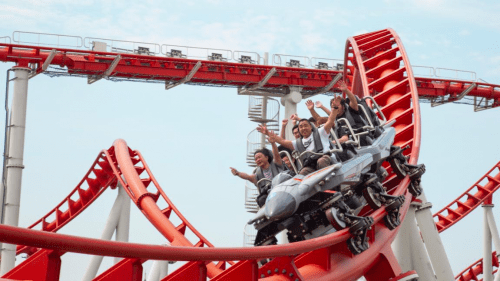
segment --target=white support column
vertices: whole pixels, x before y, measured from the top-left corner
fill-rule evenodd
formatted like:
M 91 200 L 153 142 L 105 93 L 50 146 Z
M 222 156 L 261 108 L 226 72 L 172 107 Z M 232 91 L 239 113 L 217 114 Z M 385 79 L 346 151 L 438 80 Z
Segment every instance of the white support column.
M 302 100 L 302 96 L 300 92 L 300 87 L 290 87 L 290 93 L 284 97 L 281 98 L 281 103 L 285 108 L 285 118 L 289 118 L 292 114 L 296 114 L 297 112 L 297 104 Z M 285 135 L 286 139 L 290 140 L 294 140 L 295 138 L 293 137 L 292 128 L 294 126 L 288 125 L 290 126 L 287 126 Z
M 157 281 L 161 280 L 160 277 L 160 265 L 160 261 L 156 260 L 154 261 L 153 261 L 150 271 L 147 278 L 147 281 Z
M 434 222 L 430 208 L 431 208 L 432 204 L 428 203 L 423 192 L 419 197 L 422 202 L 422 207 L 416 211 L 416 219 L 425 245 L 434 269 L 438 281 L 445 281 L 454 280 L 454 276 L 442 242 Z
M 123 187 L 118 183 L 118 196 L 121 197 L 122 203 L 122 208 L 120 214 L 119 220 L 116 229 L 116 233 L 115 237 L 116 241 L 124 242 L 128 242 L 129 240 L 130 211 L 131 201 Z M 115 264 L 122 260 L 122 258 L 115 257 L 114 262 Z
M 409 208 L 404 220 L 396 237 L 391 246 L 403 272 L 414 270 L 416 271 L 421 280 L 427 280 L 432 281 L 437 280 L 423 242 L 420 235 L 420 232 L 416 223 L 415 212 L 419 204 L 412 203 Z
M 162 261 L 164 260 L 160 261 L 159 262 L 159 276 L 160 280 L 167 276 L 168 274 L 168 261 Z
M 120 214 L 124 205 L 124 200 L 130 200 L 125 192 L 120 192 L 123 188 L 119 187 L 118 193 L 109 215 L 104 229 L 101 235 L 100 239 L 105 240 L 111 240 L 111 239 L 120 219 Z M 103 259 L 103 256 L 92 256 L 86 271 L 82 280 L 85 281 L 90 281 L 95 278 L 101 263 Z
M 488 212 L 491 212 L 491 210 L 494 205 L 492 204 L 482 204 L 483 210 L 483 281 L 493 281 L 492 256 L 492 235 L 490 231 L 490 227 L 488 223 Z
M 500 253 L 500 238 L 499 234 L 494 217 L 492 210 L 492 208 L 488 208 L 487 211 L 488 215 L 487 217 L 489 229 L 491 233 L 493 243 L 495 250 L 498 253 L 496 254 Z M 500 281 L 500 272 L 496 272 L 498 273 L 495 276 L 494 281 Z
M 27 97 L 29 68 L 15 67 L 13 70 L 15 74 L 14 87 L 12 102 L 9 142 L 9 156 L 6 167 L 7 172 L 6 183 L 4 217 L 4 224 L 14 226 L 18 226 L 21 189 L 23 164 L 26 119 Z M 12 269 L 15 265 L 15 257 L 16 245 L 8 244 L 4 243 L 2 249 L 0 271 L 0 275 L 3 275 Z

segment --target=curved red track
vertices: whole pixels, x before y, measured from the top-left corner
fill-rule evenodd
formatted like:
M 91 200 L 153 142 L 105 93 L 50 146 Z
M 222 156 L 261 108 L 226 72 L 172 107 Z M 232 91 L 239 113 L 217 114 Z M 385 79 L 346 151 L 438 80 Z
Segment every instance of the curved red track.
M 75 190 L 81 197 L 76 201 L 70 199 L 73 193 L 54 209 L 56 216 L 55 222 L 44 223 L 43 231 L 56 231 L 79 213 L 110 185 L 120 182 L 136 205 L 165 238 L 171 242 L 172 248 L 120 243 L 25 230 L 4 226 L 0 226 L 0 240 L 36 247 L 47 248 L 37 252 L 4 276 L 8 278 L 42 280 L 58 280 L 59 258 L 65 251 L 93 254 L 97 253 L 128 257 L 94 279 L 97 280 L 140 280 L 142 273 L 141 263 L 148 259 L 191 260 L 187 264 L 162 280 L 190 280 L 207 276 L 215 280 L 256 280 L 258 276 L 264 280 L 351 280 L 364 276 L 368 281 L 379 280 L 388 280 L 403 274 L 389 246 L 399 230 L 391 231 L 385 227 L 382 218 L 386 215 L 384 207 L 374 212 L 367 210 L 363 214 L 373 216 L 375 223 L 369 233 L 370 248 L 356 257 L 349 253 L 345 242 L 350 236 L 348 229 L 315 239 L 286 245 L 251 248 L 214 248 L 182 215 L 163 192 L 140 154 L 128 148 L 124 141 L 118 139 L 112 147 L 101 154 L 92 167 L 95 178 L 90 177 L 89 172 Z M 410 64 L 398 35 L 391 28 L 349 38 L 346 43 L 344 76 L 348 79 L 354 93 L 358 95 L 372 95 L 382 108 L 384 115 L 390 120 L 395 120 L 396 137 L 395 145 L 411 147 L 406 152 L 412 165 L 417 163 L 420 146 L 420 115 L 417 88 Z M 406 198 L 405 204 L 400 208 L 403 219 L 411 200 L 411 195 L 406 191 L 410 179 L 400 180 L 391 172 L 384 185 L 395 195 L 405 194 Z M 277 257 L 261 268 L 257 268 L 257 260 L 264 257 Z M 210 263 L 200 261 L 235 260 L 240 261 L 226 269 L 226 262 Z M 185 235 L 186 230 L 193 232 L 199 240 L 190 242 Z M 174 226 L 169 219 L 173 213 L 183 222 Z M 157 200 L 166 200 L 167 208 L 159 209 Z M 85 181 L 89 183 L 89 189 L 82 189 L 81 184 Z M 61 206 L 68 203 L 68 210 L 62 211 Z M 46 221 L 43 217 L 34 226 Z M 60 61 L 62 54 L 54 58 Z M 317 82 L 316 87 L 326 84 Z M 96 169 L 96 162 L 102 169 Z M 0 49 L 0 60 L 3 53 Z

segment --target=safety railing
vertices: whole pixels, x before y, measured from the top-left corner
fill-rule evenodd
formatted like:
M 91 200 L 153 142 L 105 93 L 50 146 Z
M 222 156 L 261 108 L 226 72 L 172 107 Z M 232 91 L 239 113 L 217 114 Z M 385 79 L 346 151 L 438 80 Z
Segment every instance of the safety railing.
M 14 43 L 20 44 L 52 46 L 57 47 L 62 47 L 79 48 L 83 46 L 83 41 L 82 37 L 78 36 L 67 35 L 46 33 L 41 33 L 18 31 L 14 31 L 12 35 L 12 39 Z
M 207 60 L 220 61 L 227 61 L 232 59 L 233 55 L 231 50 L 197 47 L 185 46 L 175 45 L 171 45 L 163 44 L 161 47 L 161 53 L 169 57 L 173 57 L 195 59 Z
M 2 36 L 4 37 L 0 37 L 0 43 L 10 44 L 11 42 L 11 38 L 8 36 Z
M 244 237 L 243 246 L 246 247 L 253 247 L 257 232 L 253 225 L 246 224 L 244 228 Z
M 309 57 L 304 56 L 300 56 L 281 54 L 274 54 L 273 57 L 273 65 L 280 66 L 294 67 L 301 68 L 310 67 L 311 63 L 310 61 L 311 61 Z
M 477 81 L 477 75 L 475 72 L 455 69 L 443 68 L 437 68 L 426 66 L 412 66 L 413 71 L 416 76 L 420 76 L 432 78 L 433 77 L 438 78 L 458 80 L 469 81 Z
M 263 63 L 263 59 L 259 54 L 255 52 L 241 51 L 233 51 L 232 54 L 232 60 L 240 63 L 255 64 L 261 64 Z
M 144 55 L 159 55 L 161 50 L 160 44 L 153 43 L 133 41 L 119 40 L 100 38 L 86 37 L 84 40 L 84 48 L 91 49 L 97 51 L 113 52 L 122 53 L 128 53 Z
M 251 182 L 250 181 L 246 181 L 245 186 L 245 209 L 250 213 L 257 213 L 257 212 L 259 208 L 256 199 L 259 194 L 259 193 L 256 186 Z
M 340 59 L 320 58 L 312 57 L 310 61 L 311 63 L 310 67 L 314 67 L 316 69 L 335 70 L 339 70 L 339 71 L 344 69 L 344 61 Z

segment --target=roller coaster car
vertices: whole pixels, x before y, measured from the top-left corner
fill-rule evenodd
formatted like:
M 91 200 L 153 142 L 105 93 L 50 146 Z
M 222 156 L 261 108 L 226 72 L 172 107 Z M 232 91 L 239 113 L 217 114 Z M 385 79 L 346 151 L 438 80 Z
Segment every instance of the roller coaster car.
M 349 159 L 341 163 L 337 163 L 312 173 L 306 176 L 300 175 L 292 176 L 286 172 L 280 173 L 272 181 L 268 181 L 267 187 L 260 192 L 268 193 L 264 204 L 259 210 L 254 218 L 248 222 L 258 230 L 254 246 L 276 244 L 275 235 L 286 229 L 289 242 L 294 242 L 317 237 L 348 227 L 353 236 L 347 241 L 348 247 L 353 254 L 358 254 L 369 248 L 367 232 L 373 223 L 372 217 L 362 217 L 357 215 L 367 203 L 372 209 L 377 209 L 384 205 L 388 214 L 385 218 L 385 224 L 391 230 L 396 228 L 400 223 L 400 217 L 399 210 L 405 200 L 405 196 L 394 196 L 387 193 L 385 188 L 381 183 L 388 173 L 381 166 L 384 161 L 388 160 L 398 177 L 410 176 L 411 182 L 409 190 L 413 196 L 417 196 L 421 193 L 420 184 L 420 177 L 425 171 L 425 165 L 411 165 L 407 163 L 407 159 L 403 154 L 404 150 L 393 144 L 396 133 L 391 122 L 377 126 L 378 136 L 373 140 L 369 140 L 370 145 L 360 147 L 360 137 L 374 135 L 369 132 L 375 128 L 370 121 L 371 128 L 366 128 L 368 133 L 355 134 L 348 121 L 344 119 L 338 121 L 343 121 L 350 131 L 352 140 L 347 141 L 347 145 L 354 145 L 355 154 Z M 342 147 L 338 145 L 328 153 L 342 152 Z M 307 151 L 303 153 L 324 155 Z M 335 139 L 338 144 L 337 136 L 333 133 Z

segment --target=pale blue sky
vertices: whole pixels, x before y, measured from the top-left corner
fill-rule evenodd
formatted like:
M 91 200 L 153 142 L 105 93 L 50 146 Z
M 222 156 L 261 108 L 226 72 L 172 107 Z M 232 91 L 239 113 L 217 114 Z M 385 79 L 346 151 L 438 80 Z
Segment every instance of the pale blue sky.
M 29 82 L 26 142 L 20 225 L 27 226 L 51 209 L 72 190 L 85 174 L 100 150 L 110 147 L 115 139 L 123 137 L 133 149 L 139 149 L 166 193 L 195 227 L 217 246 L 242 246 L 244 224 L 252 216 L 244 211 L 244 182 L 230 174 L 229 165 L 250 173 L 245 161 L 246 135 L 256 126 L 247 117 L 248 97 L 236 95 L 236 90 L 182 85 L 166 92 L 161 84 L 101 81 L 88 86 L 85 78 L 52 78 L 41 74 Z M 500 30 L 500 5 L 495 1 L 318 1 L 313 3 L 301 1 L 106 1 L 19 1 L 0 1 L 0 36 L 11 36 L 13 31 L 28 31 L 215 48 L 299 55 L 312 57 L 343 58 L 345 41 L 349 36 L 390 27 L 400 35 L 412 64 L 475 71 L 478 77 L 490 82 L 500 84 L 500 46 L 498 41 Z M 472 106 L 451 104 L 434 108 L 422 103 L 422 142 L 420 162 L 426 164 L 427 170 L 423 183 L 427 197 L 434 204 L 433 213 L 455 198 L 476 181 L 500 159 L 499 138 L 499 109 L 474 113 Z M 481 256 L 482 209 L 472 214 L 442 235 L 455 274 Z M 116 193 L 109 191 L 88 210 L 65 228 L 62 232 L 98 238 Z M 132 205 L 131 241 L 160 244 L 165 241 Z M 76 254 L 63 257 L 62 280 L 70 280 L 72 276 L 83 274 L 88 258 Z M 0 89 L 4 89 L 6 72 L 13 64 L 0 64 Z M 305 104 L 300 103 L 299 114 L 306 116 Z M 323 96 L 316 98 L 325 102 L 329 97 Z

